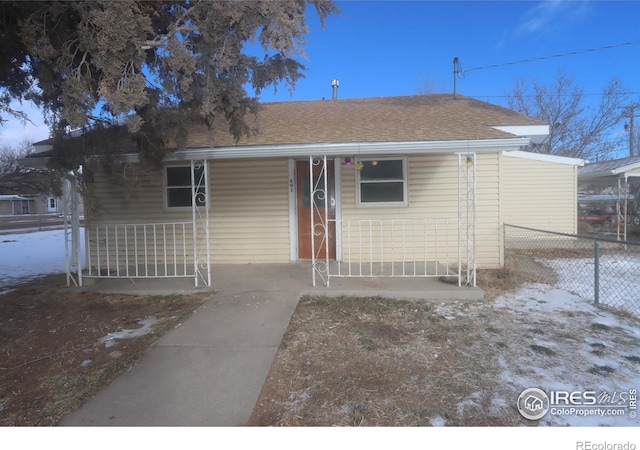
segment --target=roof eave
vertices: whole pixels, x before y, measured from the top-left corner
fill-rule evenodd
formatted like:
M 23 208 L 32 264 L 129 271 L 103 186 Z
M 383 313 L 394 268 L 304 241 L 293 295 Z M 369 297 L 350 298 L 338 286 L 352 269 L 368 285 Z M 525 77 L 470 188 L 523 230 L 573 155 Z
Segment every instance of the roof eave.
M 293 158 L 319 155 L 334 156 L 356 156 L 360 155 L 427 154 L 465 152 L 473 152 L 478 153 L 508 150 L 516 150 L 526 145 L 530 142 L 529 138 L 510 138 L 506 139 L 489 139 L 438 141 L 388 142 L 330 143 L 272 145 L 240 146 L 192 148 L 173 152 L 166 157 L 164 161 L 172 161 L 196 159 L 232 159 L 255 158 L 288 157 Z M 129 154 L 128 159 L 132 161 L 138 160 L 138 155 Z
M 578 180 L 584 182 L 607 181 L 607 180 L 612 181 L 619 179 L 638 177 L 640 176 L 640 174 L 633 174 L 625 173 L 629 170 L 635 169 L 633 168 L 626 168 L 626 170 L 622 170 L 622 167 L 617 169 L 613 169 L 582 174 L 578 174 Z
M 526 137 L 530 138 L 532 143 L 539 144 L 545 141 L 549 134 L 549 124 L 523 124 L 521 125 L 501 125 L 493 126 L 493 128 L 516 136 Z
M 570 165 L 577 166 L 581 167 L 585 165 L 585 160 L 580 158 L 568 157 L 556 155 L 540 153 L 536 153 L 524 151 L 517 151 L 503 151 L 503 155 L 507 156 L 540 161 Z
M 21 158 L 17 160 L 19 164 L 25 167 L 36 169 L 49 169 L 49 162 L 51 161 L 51 157 L 28 157 L 26 158 Z
M 622 175 L 631 170 L 635 170 L 639 168 L 640 168 L 640 163 L 633 163 L 635 164 L 631 164 L 613 169 L 611 171 L 612 174 L 617 175 Z

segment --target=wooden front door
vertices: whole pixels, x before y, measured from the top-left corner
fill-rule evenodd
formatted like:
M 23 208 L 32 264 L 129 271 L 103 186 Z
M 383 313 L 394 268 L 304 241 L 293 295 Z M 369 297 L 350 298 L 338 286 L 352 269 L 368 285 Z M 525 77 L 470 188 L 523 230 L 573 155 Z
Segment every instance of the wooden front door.
M 314 243 L 316 258 L 326 258 L 325 234 L 321 226 L 324 222 L 326 217 L 329 221 L 327 228 L 329 232 L 329 253 L 328 257 L 334 259 L 336 246 L 335 241 L 335 201 L 334 160 L 327 160 L 327 179 L 328 189 L 324 190 L 324 176 L 322 172 L 322 164 L 313 167 L 313 174 L 314 186 L 317 186 L 313 201 L 315 205 L 314 209 L 314 222 L 315 226 Z M 298 259 L 312 259 L 311 220 L 312 205 L 311 207 L 310 166 L 309 161 L 296 161 L 296 168 L 298 235 Z M 328 191 L 328 209 L 325 215 L 325 203 L 323 193 L 319 190 Z

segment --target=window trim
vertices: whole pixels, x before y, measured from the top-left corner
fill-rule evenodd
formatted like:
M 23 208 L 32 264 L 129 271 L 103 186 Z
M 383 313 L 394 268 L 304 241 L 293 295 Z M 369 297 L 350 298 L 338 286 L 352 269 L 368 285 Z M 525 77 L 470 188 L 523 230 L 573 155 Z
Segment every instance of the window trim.
M 168 181 L 168 169 L 173 168 L 189 168 L 190 179 L 192 177 L 191 164 L 170 164 L 164 166 L 163 171 L 163 196 L 164 208 L 171 211 L 190 210 L 192 209 L 193 205 L 179 206 L 169 206 L 169 196 L 168 194 L 170 189 L 184 189 L 188 187 L 190 191 L 190 194 L 192 194 L 193 179 L 191 179 L 191 184 L 188 186 L 169 186 Z M 205 194 L 207 192 L 208 186 L 203 186 Z M 204 205 L 195 205 L 198 207 L 204 207 L 207 205 L 203 204 Z M 201 169 L 204 170 L 204 167 Z
M 402 161 L 402 166 L 403 176 L 402 180 L 398 179 L 392 180 L 376 181 L 362 181 L 360 175 L 360 170 L 356 169 L 356 207 L 370 208 L 373 207 L 406 207 L 409 205 L 408 196 L 408 166 L 407 168 L 408 159 L 405 155 L 401 157 L 382 157 L 378 158 L 374 157 L 362 158 L 358 158 L 358 161 L 366 162 L 369 161 Z M 401 181 L 403 184 L 403 201 L 399 202 L 361 202 L 361 184 L 364 182 L 365 184 L 370 183 L 396 183 Z

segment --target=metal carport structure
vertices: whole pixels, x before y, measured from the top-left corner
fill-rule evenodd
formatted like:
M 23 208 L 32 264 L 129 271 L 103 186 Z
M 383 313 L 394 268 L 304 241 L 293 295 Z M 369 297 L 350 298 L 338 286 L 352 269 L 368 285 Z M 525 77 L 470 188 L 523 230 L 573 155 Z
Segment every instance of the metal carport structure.
M 617 235 L 618 239 L 627 240 L 628 209 L 629 189 L 629 184 L 636 184 L 640 183 L 640 156 L 611 160 L 603 161 L 586 164 L 578 169 L 578 184 L 593 184 L 617 187 Z M 621 223 L 623 226 L 621 230 Z

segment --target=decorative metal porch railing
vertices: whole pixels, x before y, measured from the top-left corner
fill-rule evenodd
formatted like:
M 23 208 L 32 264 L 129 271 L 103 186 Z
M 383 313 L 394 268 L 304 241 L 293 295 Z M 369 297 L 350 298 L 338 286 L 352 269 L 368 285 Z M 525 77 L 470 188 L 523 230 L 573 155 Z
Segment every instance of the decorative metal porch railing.
M 453 218 L 435 219 L 338 220 L 336 224 L 338 245 L 341 251 L 338 260 L 331 264 L 329 277 L 460 277 L 458 261 L 458 218 Z
M 83 277 L 94 278 L 153 278 L 176 277 L 195 277 L 197 269 L 194 260 L 192 222 L 175 222 L 171 223 L 107 224 L 85 227 L 86 251 L 86 269 Z

